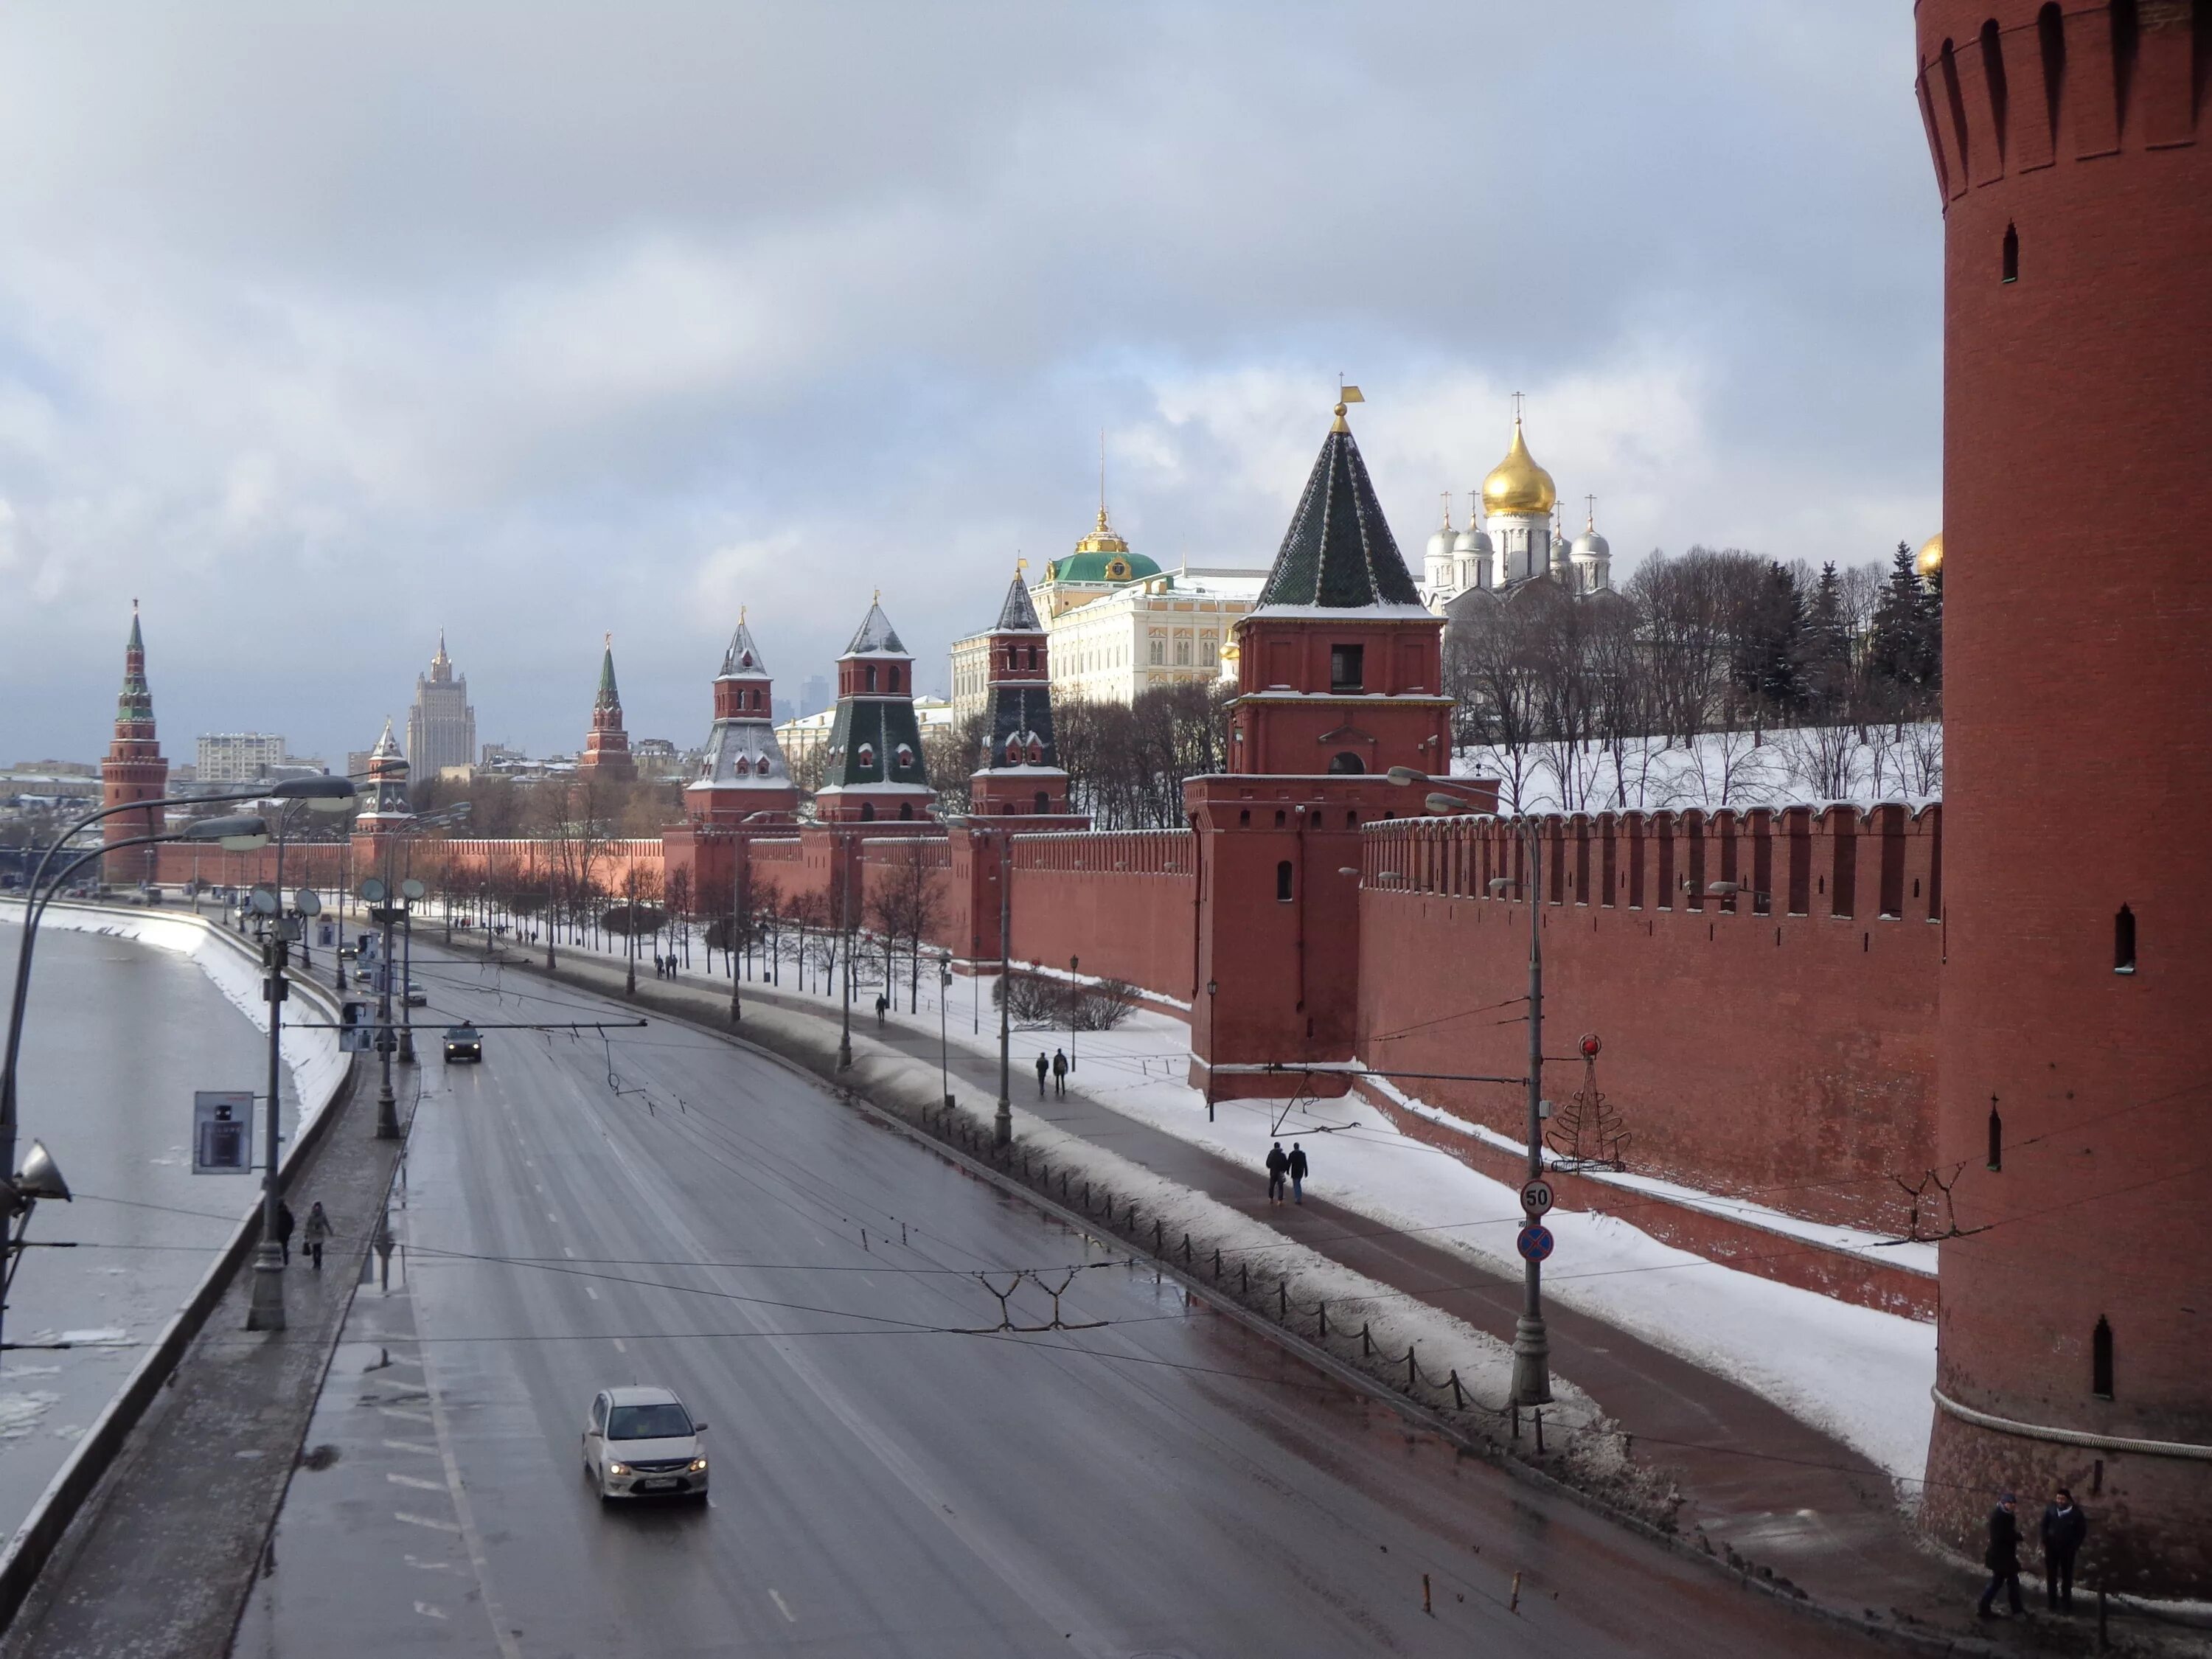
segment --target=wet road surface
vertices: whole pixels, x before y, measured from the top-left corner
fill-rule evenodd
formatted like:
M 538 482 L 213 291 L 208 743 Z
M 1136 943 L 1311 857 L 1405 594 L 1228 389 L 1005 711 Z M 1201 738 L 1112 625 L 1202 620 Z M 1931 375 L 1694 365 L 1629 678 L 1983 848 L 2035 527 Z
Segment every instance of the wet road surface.
M 399 1655 L 1172 1655 L 1856 1653 L 1871 1649 L 1460 1455 L 1090 1241 L 848 1107 L 778 1062 L 659 1023 L 605 1042 L 493 1031 L 481 1066 L 442 1067 L 434 1042 L 394 1221 L 391 1280 L 362 1285 L 235 1650 L 253 1656 L 343 1650 Z M 603 1508 L 581 1474 L 579 1433 L 594 1390 L 636 1380 L 672 1385 L 708 1423 L 714 1493 L 708 1506 Z M 477 965 L 431 962 L 435 1005 L 487 1019 L 622 1018 L 613 1005 L 559 987 L 477 991 Z

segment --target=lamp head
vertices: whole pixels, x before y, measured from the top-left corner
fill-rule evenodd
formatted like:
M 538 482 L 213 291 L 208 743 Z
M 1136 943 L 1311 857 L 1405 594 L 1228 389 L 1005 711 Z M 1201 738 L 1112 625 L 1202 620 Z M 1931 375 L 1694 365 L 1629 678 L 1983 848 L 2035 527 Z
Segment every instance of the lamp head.
M 219 842 L 226 851 L 251 851 L 267 845 L 270 837 L 266 819 L 258 815 L 240 815 L 198 819 L 186 827 L 182 838 L 190 842 Z
M 70 1202 L 72 1195 L 55 1162 L 41 1140 L 33 1139 L 13 1182 L 18 1198 L 36 1200 L 51 1198 Z
M 1460 798 L 1439 793 L 1431 793 L 1426 795 L 1425 802 L 1425 810 L 1430 813 L 1438 815 L 1450 815 L 1458 813 L 1464 809 L 1466 803 Z
M 1415 783 L 1427 781 L 1427 774 L 1403 766 L 1395 766 L 1389 769 L 1385 775 L 1389 782 L 1395 786 L 1404 787 Z
M 336 814 L 350 811 L 359 792 L 351 778 L 320 775 L 279 781 L 270 793 L 273 799 L 308 801 L 311 811 Z

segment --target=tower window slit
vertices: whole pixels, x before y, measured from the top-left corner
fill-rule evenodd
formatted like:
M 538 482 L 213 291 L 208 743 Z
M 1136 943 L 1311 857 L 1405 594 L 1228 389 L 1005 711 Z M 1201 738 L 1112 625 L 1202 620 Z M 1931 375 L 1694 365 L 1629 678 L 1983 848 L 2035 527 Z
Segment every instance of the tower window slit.
M 2015 225 L 2008 224 L 2003 237 L 2002 247 L 2001 281 L 2008 283 L 2016 282 L 2019 275 L 2019 238 Z
M 2109 1400 L 2114 1397 L 2113 1335 L 2107 1319 L 2100 1316 L 2093 1334 L 2092 1351 L 2092 1392 L 2096 1397 Z
M 2116 915 L 2114 927 L 2114 972 L 2123 974 L 2132 974 L 2136 971 L 2136 921 L 2130 907 L 2124 904 Z

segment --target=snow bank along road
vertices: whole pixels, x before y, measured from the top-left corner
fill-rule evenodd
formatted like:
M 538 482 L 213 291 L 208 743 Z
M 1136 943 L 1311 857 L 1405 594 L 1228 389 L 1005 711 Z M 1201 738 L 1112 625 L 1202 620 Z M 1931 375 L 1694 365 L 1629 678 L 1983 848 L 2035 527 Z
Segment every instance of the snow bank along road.
M 397 1216 L 402 1246 L 390 1287 L 362 1285 L 235 1650 L 252 1655 L 312 1652 L 338 1631 L 359 1650 L 520 1655 L 802 1651 L 869 1655 L 1470 1653 L 1504 1641 L 1539 1655 L 1839 1653 L 1866 1646 L 1474 1462 L 1067 1229 L 861 1114 L 777 1062 L 684 1028 L 658 1024 L 606 1042 L 492 1031 L 482 1067 L 442 1067 L 432 1043 Z M 708 1423 L 715 1493 L 710 1507 L 603 1510 L 581 1476 L 577 1436 L 594 1389 L 640 1379 L 673 1385 Z M 459 967 L 440 971 L 441 1012 L 489 1019 L 621 1018 L 625 1010 L 557 985 L 474 993 Z M 998 1297 L 1018 1269 L 1034 1273 L 1006 1303 L 1013 1326 L 1049 1325 L 1061 1278 L 1060 1329 L 1004 1331 Z

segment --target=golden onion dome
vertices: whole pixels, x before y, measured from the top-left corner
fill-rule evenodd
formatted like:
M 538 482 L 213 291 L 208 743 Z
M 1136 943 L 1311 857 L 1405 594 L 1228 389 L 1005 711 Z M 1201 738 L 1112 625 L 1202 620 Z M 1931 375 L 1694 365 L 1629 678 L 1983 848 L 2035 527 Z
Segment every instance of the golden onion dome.
M 1485 514 L 1506 514 L 1549 515 L 1558 501 L 1556 487 L 1551 475 L 1534 461 L 1526 446 L 1520 420 L 1516 416 L 1510 447 L 1505 457 L 1485 479 L 1481 493 Z
M 1914 559 L 1915 571 L 1923 581 L 1934 580 L 1940 574 L 1943 556 L 1942 536 L 1940 531 L 1922 545 Z

